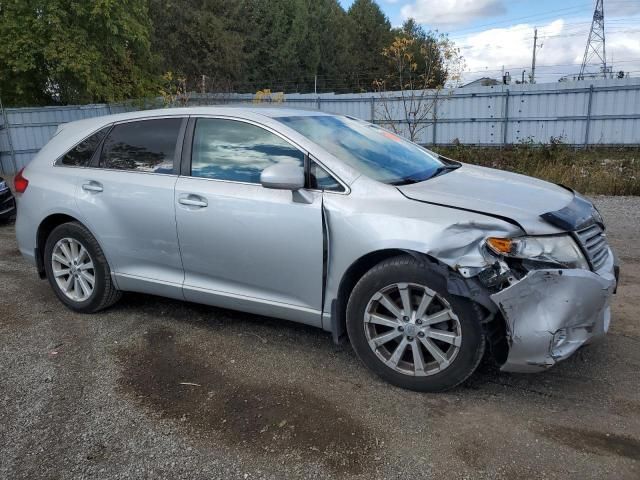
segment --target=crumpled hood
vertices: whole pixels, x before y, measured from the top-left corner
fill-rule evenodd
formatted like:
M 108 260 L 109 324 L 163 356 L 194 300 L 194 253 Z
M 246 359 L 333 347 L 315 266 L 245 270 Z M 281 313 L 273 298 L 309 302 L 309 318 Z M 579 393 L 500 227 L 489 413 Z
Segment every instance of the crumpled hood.
M 554 184 L 527 176 L 484 167 L 463 164 L 460 168 L 423 182 L 397 187 L 405 196 L 415 200 L 485 213 L 495 216 L 511 219 L 523 227 L 528 234 L 545 234 L 558 233 L 558 229 L 539 216 L 545 213 L 558 210 L 568 205 L 574 199 L 574 194 L 570 191 Z

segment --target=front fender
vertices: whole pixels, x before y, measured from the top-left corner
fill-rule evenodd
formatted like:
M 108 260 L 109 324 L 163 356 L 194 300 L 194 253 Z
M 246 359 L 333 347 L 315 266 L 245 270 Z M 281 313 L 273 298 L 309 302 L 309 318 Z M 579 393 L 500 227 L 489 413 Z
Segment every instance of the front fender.
M 411 251 L 426 255 L 453 271 L 468 270 L 479 270 L 488 267 L 491 261 L 483 255 L 481 246 L 487 236 L 509 236 L 523 233 L 517 227 L 504 221 L 476 213 L 411 201 L 398 194 L 398 196 L 373 200 L 369 197 L 354 195 L 325 195 L 324 206 L 327 224 L 328 248 L 324 312 L 328 317 L 333 302 L 338 296 L 341 281 L 352 264 L 363 257 L 378 251 L 391 250 Z M 327 331 L 332 328 L 327 324 Z

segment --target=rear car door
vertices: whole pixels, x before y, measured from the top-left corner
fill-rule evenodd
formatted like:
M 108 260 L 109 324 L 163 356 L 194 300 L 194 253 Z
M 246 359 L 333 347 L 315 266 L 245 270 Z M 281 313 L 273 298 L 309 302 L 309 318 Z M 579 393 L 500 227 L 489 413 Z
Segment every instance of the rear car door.
M 110 262 L 120 289 L 145 292 L 182 299 L 182 284 L 184 276 L 177 239 L 174 200 L 174 189 L 177 178 L 177 168 L 187 118 L 177 117 L 134 120 L 115 124 L 106 136 L 91 162 L 91 168 L 83 169 L 76 196 L 79 209 L 86 223 L 96 236 Z
M 178 179 L 175 192 L 176 216 L 183 263 L 185 271 L 184 296 L 188 300 L 284 318 L 319 326 L 321 322 L 323 267 L 323 247 L 322 196 L 320 192 L 308 192 L 309 203 L 300 202 L 292 191 L 267 189 L 260 184 L 260 172 L 274 163 L 286 162 L 304 166 L 306 154 L 274 131 L 244 120 L 224 118 L 191 118 L 186 134 L 182 176 Z

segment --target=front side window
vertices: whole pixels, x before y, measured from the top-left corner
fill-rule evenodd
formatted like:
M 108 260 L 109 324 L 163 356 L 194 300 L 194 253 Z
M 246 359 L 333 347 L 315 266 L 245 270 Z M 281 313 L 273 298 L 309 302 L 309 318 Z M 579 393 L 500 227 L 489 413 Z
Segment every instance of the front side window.
M 279 117 L 278 120 L 302 134 L 356 170 L 380 182 L 398 185 L 423 181 L 439 173 L 446 166 L 435 154 L 386 130 L 371 124 L 346 117 L 326 115 Z
M 94 153 L 109 130 L 111 126 L 107 126 L 82 141 L 71 150 L 58 160 L 57 164 L 60 165 L 80 167 L 87 167 Z
M 311 162 L 309 168 L 309 188 L 317 190 L 327 191 L 344 192 L 344 187 L 330 174 L 320 166 L 314 162 Z
M 100 162 L 100 167 L 109 169 L 126 170 L 154 173 L 174 173 L 174 160 L 180 128 L 182 122 L 182 118 L 170 118 L 135 121 L 115 125 L 104 142 Z
M 197 120 L 193 141 L 191 175 L 195 177 L 200 177 L 231 181 L 251 183 L 260 183 L 260 174 L 266 168 L 272 165 L 282 163 L 289 163 L 303 167 L 305 154 L 278 136 L 262 128 L 252 124 L 233 120 L 201 118 Z

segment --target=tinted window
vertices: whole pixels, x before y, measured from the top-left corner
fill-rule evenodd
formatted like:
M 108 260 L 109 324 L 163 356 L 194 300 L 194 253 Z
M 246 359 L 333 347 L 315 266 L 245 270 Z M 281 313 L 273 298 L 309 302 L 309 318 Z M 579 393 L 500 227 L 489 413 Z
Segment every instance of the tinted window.
M 276 135 L 262 128 L 248 123 L 230 120 L 216 119 L 199 119 L 196 124 L 192 152 L 192 176 L 252 183 L 259 183 L 262 170 L 271 165 L 281 163 L 291 163 L 304 166 L 304 154 L 287 142 Z
M 345 190 L 338 181 L 325 170 L 314 162 L 311 162 L 310 167 L 310 188 L 318 190 L 337 191 L 341 192 Z
M 100 161 L 100 167 L 111 169 L 132 170 L 144 172 L 163 173 L 172 173 L 177 141 L 182 120 L 178 118 L 149 120 L 124 123 L 115 126 L 105 140 Z
M 436 155 L 421 147 L 375 125 L 341 116 L 316 116 L 281 117 L 277 119 L 301 133 L 356 170 L 376 180 L 391 184 L 412 183 L 425 180 L 437 173 L 444 165 Z
M 92 156 L 102 140 L 106 135 L 111 127 L 108 126 L 95 133 L 80 143 L 74 148 L 62 157 L 57 163 L 60 164 L 70 166 L 88 166 Z

